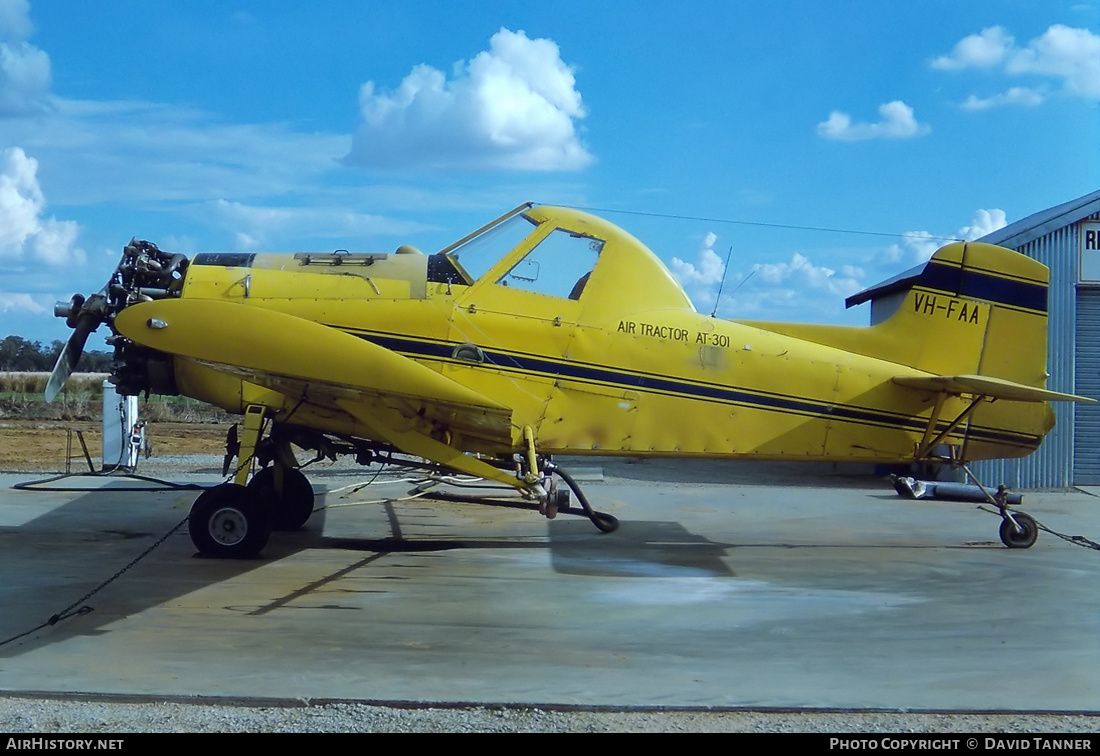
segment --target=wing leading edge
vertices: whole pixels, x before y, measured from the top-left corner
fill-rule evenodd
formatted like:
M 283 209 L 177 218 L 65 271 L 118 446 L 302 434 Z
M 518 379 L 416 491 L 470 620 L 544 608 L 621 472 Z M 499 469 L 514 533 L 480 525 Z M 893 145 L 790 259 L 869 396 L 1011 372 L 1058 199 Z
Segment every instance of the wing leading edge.
M 1090 398 L 1042 389 L 1003 379 L 978 375 L 944 375 L 942 376 L 899 376 L 893 378 L 893 382 L 909 388 L 952 395 L 973 395 L 1009 401 L 1036 402 L 1065 401 L 1084 403 L 1091 403 L 1096 401 Z
M 387 416 L 417 421 L 429 420 L 455 433 L 505 445 L 511 442 L 511 409 L 412 360 L 340 330 L 280 312 L 227 302 L 176 299 L 149 302 L 129 307 L 117 316 L 114 327 L 127 338 L 149 348 L 201 363 L 298 400 L 303 398 L 345 411 L 358 418 Z

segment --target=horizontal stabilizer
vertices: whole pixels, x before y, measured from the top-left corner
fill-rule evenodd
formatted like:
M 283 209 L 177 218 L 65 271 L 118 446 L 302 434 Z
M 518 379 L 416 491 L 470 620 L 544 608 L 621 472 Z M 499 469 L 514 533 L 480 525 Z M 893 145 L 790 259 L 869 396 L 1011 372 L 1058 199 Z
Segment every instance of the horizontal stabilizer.
M 901 376 L 893 378 L 894 383 L 911 388 L 938 393 L 945 393 L 953 395 L 974 395 L 1009 401 L 1036 402 L 1064 401 L 1086 403 L 1096 402 L 1090 398 L 1046 390 L 1003 379 L 978 375 L 954 375 L 952 376 Z

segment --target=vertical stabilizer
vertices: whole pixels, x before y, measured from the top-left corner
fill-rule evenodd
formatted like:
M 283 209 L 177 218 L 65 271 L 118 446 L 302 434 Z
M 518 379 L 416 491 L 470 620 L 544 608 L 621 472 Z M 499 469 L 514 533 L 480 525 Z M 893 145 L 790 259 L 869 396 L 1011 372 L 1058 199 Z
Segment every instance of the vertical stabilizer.
M 910 339 L 917 348 L 907 363 L 916 368 L 941 375 L 974 374 L 999 378 L 1038 388 L 1045 387 L 1047 372 L 1047 291 L 1050 273 L 1044 265 L 1012 250 L 984 243 L 972 242 L 950 244 L 937 251 L 914 281 L 898 311 L 882 324 L 895 337 Z

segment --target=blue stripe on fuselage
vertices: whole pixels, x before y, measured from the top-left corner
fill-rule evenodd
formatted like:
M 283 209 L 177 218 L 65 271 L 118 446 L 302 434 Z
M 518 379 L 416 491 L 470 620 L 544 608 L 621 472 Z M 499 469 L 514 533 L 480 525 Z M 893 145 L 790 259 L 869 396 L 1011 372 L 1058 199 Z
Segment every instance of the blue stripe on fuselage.
M 694 399 L 722 402 L 805 416 L 837 419 L 842 421 L 888 427 L 923 433 L 927 426 L 927 421 L 907 415 L 849 405 L 834 404 L 813 400 L 716 384 L 684 381 L 659 375 L 634 372 L 574 362 L 554 360 L 527 354 L 501 351 L 482 348 L 485 359 L 484 365 L 498 369 L 614 386 L 620 388 L 683 396 Z M 390 350 L 410 357 L 434 359 L 469 366 L 478 364 L 452 358 L 454 350 L 460 344 L 424 340 L 400 336 L 340 329 Z M 1019 447 L 1036 448 L 1042 439 L 1037 436 L 970 426 L 969 435 L 976 440 L 1008 444 Z M 944 430 L 948 424 L 940 422 L 936 431 Z

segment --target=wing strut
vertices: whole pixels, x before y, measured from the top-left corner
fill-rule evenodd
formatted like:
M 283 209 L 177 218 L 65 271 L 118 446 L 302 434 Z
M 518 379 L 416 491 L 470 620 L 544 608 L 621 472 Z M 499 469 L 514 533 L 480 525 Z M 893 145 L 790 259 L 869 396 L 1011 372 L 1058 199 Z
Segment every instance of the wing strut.
M 475 457 L 470 456 L 413 428 L 399 429 L 398 425 L 408 423 L 393 411 L 384 413 L 393 416 L 397 423 L 382 421 L 382 413 L 368 412 L 362 403 L 344 400 L 336 400 L 339 407 L 365 425 L 379 438 L 406 453 L 418 456 L 465 473 L 503 483 L 526 493 L 535 493 L 527 482 L 503 471 Z
M 917 451 L 915 456 L 918 461 L 928 459 L 932 450 L 941 443 L 969 418 L 983 400 L 990 398 L 983 394 L 976 395 L 965 409 L 939 433 L 933 437 L 937 425 L 949 392 L 943 391 L 938 394 L 935 406 L 920 446 Z M 964 454 L 959 458 L 965 458 Z
M 893 382 L 908 388 L 937 394 L 936 403 L 920 445 L 914 457 L 918 460 L 928 459 L 931 451 L 968 419 L 983 400 L 993 401 L 1042 402 L 1062 401 L 1092 403 L 1095 399 L 1053 391 L 995 377 L 980 375 L 921 375 L 894 376 Z M 972 396 L 968 406 L 944 430 L 933 437 L 948 396 Z M 966 459 L 964 454 L 959 459 Z

